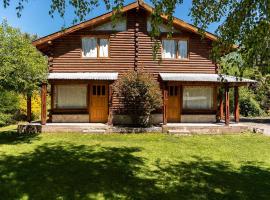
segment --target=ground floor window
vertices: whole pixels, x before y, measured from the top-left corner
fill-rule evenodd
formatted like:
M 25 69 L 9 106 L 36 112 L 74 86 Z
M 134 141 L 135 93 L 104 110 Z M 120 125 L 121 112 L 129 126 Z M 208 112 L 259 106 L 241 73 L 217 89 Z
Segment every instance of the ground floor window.
M 213 109 L 213 94 L 214 90 L 213 87 L 192 86 L 186 86 L 184 87 L 183 88 L 183 109 L 187 109 L 188 110 L 192 109 L 201 110 L 206 110 Z
M 55 93 L 54 104 L 54 108 L 63 109 L 80 109 L 87 108 L 87 85 L 55 85 Z

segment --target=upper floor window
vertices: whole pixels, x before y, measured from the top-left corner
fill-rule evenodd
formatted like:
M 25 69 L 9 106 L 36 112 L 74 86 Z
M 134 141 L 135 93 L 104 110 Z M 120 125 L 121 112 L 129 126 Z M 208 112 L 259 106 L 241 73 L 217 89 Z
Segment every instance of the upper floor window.
M 187 59 L 188 57 L 188 41 L 183 39 L 176 40 L 174 39 L 164 39 L 166 40 L 162 40 L 162 58 L 171 59 Z
M 83 39 L 82 37 L 82 56 L 85 57 L 95 58 L 100 57 L 108 57 L 109 55 L 109 39 L 105 38 L 88 37 L 84 37 Z

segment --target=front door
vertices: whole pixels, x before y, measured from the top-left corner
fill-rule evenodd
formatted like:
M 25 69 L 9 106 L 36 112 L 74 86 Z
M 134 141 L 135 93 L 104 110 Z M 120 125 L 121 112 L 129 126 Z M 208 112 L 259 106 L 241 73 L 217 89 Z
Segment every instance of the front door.
M 167 112 L 168 122 L 180 122 L 180 87 L 178 86 L 169 86 L 168 89 L 168 103 Z
M 95 84 L 95 83 L 91 85 L 90 94 L 91 92 L 90 99 L 90 122 L 100 122 L 104 123 L 107 122 L 108 118 L 108 84 L 104 83 L 99 83 Z

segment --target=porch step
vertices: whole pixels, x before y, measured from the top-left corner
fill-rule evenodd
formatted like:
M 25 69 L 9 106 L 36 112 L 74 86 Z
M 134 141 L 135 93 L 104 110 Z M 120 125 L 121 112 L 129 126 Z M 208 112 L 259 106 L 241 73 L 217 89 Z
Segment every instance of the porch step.
M 191 132 L 187 130 L 183 129 L 185 130 L 181 129 L 171 129 L 173 130 L 168 130 L 168 132 L 166 133 L 176 135 L 187 136 L 191 135 Z
M 171 134 L 182 135 L 186 135 L 187 136 L 191 134 L 191 132 L 187 130 L 183 129 L 174 129 L 172 130 L 168 130 L 168 133 Z
M 98 133 L 105 133 L 108 131 L 105 129 L 95 129 L 97 130 L 93 129 L 85 129 L 81 131 L 84 133 L 95 133 L 93 134 Z
M 92 123 L 86 124 L 79 124 L 73 123 L 75 124 L 48 124 L 44 126 L 42 126 L 42 132 L 46 132 L 50 133 L 57 132 L 71 132 L 90 133 L 106 133 L 108 129 L 111 127 L 105 124 L 94 124 L 96 123 L 90 124 Z

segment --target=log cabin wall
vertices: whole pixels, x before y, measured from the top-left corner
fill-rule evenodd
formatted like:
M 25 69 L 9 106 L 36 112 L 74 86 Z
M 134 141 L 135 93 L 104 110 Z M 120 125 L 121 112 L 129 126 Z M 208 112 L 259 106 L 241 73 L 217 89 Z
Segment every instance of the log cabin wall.
M 189 60 L 165 60 L 160 63 L 157 61 L 153 61 L 152 48 L 153 43 L 147 31 L 147 15 L 146 11 L 133 9 L 126 13 L 127 25 L 127 30 L 122 32 L 104 31 L 93 31 L 91 26 L 54 40 L 50 48 L 52 51 L 52 56 L 53 58 L 49 70 L 51 72 L 119 72 L 119 75 L 128 70 L 134 70 L 136 66 L 139 69 L 143 69 L 154 74 L 157 79 L 158 73 L 163 72 L 198 73 L 215 73 L 216 69 L 215 64 L 209 59 L 211 46 L 211 42 L 206 39 L 202 40 L 200 36 L 183 30 L 175 35 L 178 37 L 189 37 Z M 89 35 L 104 36 L 108 36 L 110 40 L 109 49 L 109 58 L 82 58 L 81 53 L 81 38 L 84 36 L 91 36 Z M 112 104 L 114 111 L 118 111 L 121 106 L 118 98 L 114 95 Z M 136 22 L 139 29 L 136 35 Z M 136 50 L 137 50 L 137 59 L 135 59 Z M 137 65 L 134 64 L 137 60 Z M 136 43 L 139 45 L 136 47 Z
M 139 41 L 139 68 L 143 69 L 149 72 L 156 74 L 162 72 L 169 72 L 192 73 L 216 73 L 216 67 L 214 63 L 210 59 L 211 41 L 206 39 L 201 39 L 201 36 L 190 32 L 188 32 L 182 29 L 178 29 L 179 33 L 178 32 L 173 34 L 173 37 L 182 38 L 188 38 L 189 59 L 185 60 L 174 59 L 168 60 L 163 60 L 159 63 L 158 61 L 153 61 L 152 47 L 153 43 L 151 39 L 147 30 L 147 20 L 148 16 L 146 12 L 140 9 L 140 14 L 137 16 L 140 16 L 138 20 L 140 24 Z M 165 34 L 163 34 L 163 37 L 166 37 Z

